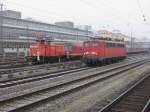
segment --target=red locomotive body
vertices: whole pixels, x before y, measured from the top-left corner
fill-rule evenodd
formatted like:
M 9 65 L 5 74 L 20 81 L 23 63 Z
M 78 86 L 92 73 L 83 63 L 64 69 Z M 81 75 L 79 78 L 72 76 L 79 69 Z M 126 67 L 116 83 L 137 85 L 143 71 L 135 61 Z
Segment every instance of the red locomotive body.
M 92 40 L 90 41 L 85 41 L 84 43 L 83 56 L 83 60 L 86 64 L 93 65 L 98 64 L 102 62 L 109 61 L 114 61 L 124 59 L 126 56 L 126 50 L 125 43 L 120 41 L 100 40 Z
M 44 40 L 40 40 L 38 41 L 34 44 L 30 46 L 29 52 L 29 56 L 33 63 L 34 62 L 53 62 L 60 59 L 61 58 L 63 59 L 66 55 L 66 53 L 65 48 L 63 43 L 50 42 L 50 43 Z
M 83 42 L 77 42 L 75 43 L 69 43 L 67 46 L 67 50 L 68 52 L 67 53 L 71 59 L 80 59 L 82 57 L 83 51 Z

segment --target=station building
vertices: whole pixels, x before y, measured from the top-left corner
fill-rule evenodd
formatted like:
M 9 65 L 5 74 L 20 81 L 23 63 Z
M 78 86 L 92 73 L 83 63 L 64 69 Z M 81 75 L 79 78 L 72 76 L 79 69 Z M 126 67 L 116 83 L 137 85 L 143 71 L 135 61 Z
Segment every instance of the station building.
M 47 40 L 66 41 L 80 41 L 87 40 L 91 38 L 92 37 L 88 36 L 92 34 L 92 31 L 85 29 L 74 28 L 74 23 L 69 21 L 59 22 L 57 22 L 53 24 L 46 23 L 34 20 L 30 18 L 26 19 L 22 19 L 21 14 L 21 12 L 14 11 L 10 10 L 6 10 L 0 13 L 0 53 L 15 52 L 27 52 L 27 48 L 28 49 L 30 44 L 35 42 L 37 39 L 37 37 L 43 37 L 47 39 Z

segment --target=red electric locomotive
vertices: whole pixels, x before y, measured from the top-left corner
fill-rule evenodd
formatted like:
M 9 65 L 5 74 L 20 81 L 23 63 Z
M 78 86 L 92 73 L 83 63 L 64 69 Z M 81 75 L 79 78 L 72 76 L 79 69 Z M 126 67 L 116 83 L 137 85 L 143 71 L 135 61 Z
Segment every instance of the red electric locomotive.
M 120 41 L 104 39 L 96 39 L 98 40 L 94 40 L 86 41 L 84 43 L 83 56 L 83 60 L 86 64 L 91 65 L 95 65 L 99 64 L 103 62 L 110 61 L 115 61 L 125 59 L 127 53 L 126 52 L 126 48 L 125 43 L 124 41 Z

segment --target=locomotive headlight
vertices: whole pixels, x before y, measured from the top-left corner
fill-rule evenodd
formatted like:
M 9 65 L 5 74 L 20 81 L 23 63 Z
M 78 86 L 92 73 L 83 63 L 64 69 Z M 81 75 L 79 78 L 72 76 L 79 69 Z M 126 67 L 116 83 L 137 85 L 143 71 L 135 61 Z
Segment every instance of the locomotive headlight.
M 89 54 L 89 52 L 85 52 L 84 54 L 87 55 L 85 54 Z
M 92 55 L 97 55 L 97 53 L 95 52 L 91 52 Z

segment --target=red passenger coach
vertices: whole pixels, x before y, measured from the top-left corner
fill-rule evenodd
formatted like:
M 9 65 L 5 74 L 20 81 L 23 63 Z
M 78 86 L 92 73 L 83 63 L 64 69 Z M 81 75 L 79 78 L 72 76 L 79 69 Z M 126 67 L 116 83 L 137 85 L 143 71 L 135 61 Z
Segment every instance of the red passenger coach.
M 126 50 L 125 43 L 124 41 L 108 40 L 100 39 L 102 40 L 98 39 L 100 40 L 95 40 L 85 41 L 84 43 L 83 56 L 83 60 L 86 64 L 90 65 L 94 65 L 99 64 L 103 62 L 110 61 L 115 61 L 125 59 L 126 55 Z

